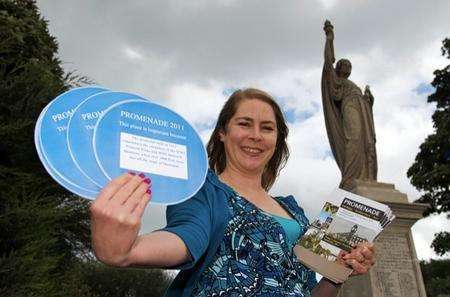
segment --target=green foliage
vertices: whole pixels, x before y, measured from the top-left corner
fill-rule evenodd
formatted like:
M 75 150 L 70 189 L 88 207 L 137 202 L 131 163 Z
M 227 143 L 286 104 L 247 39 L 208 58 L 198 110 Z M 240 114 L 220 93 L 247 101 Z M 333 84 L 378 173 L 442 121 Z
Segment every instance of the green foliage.
M 64 277 L 64 281 L 61 292 L 64 292 L 63 296 L 98 297 L 158 297 L 163 295 L 172 278 L 160 270 L 152 269 L 119 269 L 105 266 L 95 261 L 83 261 L 69 269 Z
M 412 184 L 424 194 L 416 202 L 427 203 L 431 207 L 426 211 L 424 215 L 428 215 L 432 213 L 448 213 L 450 210 L 450 64 L 443 68 L 434 72 L 435 77 L 431 84 L 435 88 L 435 92 L 428 97 L 428 102 L 432 103 L 436 102 L 436 109 L 432 117 L 435 132 L 427 137 L 420 147 L 420 150 L 415 159 L 415 161 L 409 169 L 407 175 L 410 179 Z M 450 251 L 448 241 L 442 240 L 450 238 L 449 232 L 442 232 L 435 235 L 435 239 L 432 245 L 436 253 L 442 255 Z M 447 38 L 443 41 L 442 54 L 450 59 L 450 39 Z
M 127 296 L 144 296 L 152 297 L 163 296 L 164 293 L 171 280 L 168 276 L 159 270 L 143 269 L 118 269 L 109 267 L 93 262 L 82 265 L 85 283 L 89 286 L 92 292 L 102 297 Z
M 2 195 L 2 209 L 0 219 L 0 229 L 2 238 L 0 248 L 1 253 L 0 264 L 0 291 L 2 296 L 58 296 L 62 273 L 76 263 L 83 254 L 87 255 L 89 238 L 89 230 L 87 222 L 87 212 L 83 203 L 77 203 L 76 199 L 67 199 L 65 204 L 59 203 L 62 199 L 58 192 L 58 188 L 50 184 L 46 177 L 38 177 L 33 174 L 13 172 L 14 170 L 2 168 L 1 173 L 7 183 L 0 183 L 0 191 Z
M 444 260 L 432 260 L 429 262 L 423 261 L 422 260 L 420 264 L 425 286 L 426 292 L 428 297 L 436 297 L 450 294 L 450 259 L 446 259 Z
M 41 17 L 33 0 L 0 0 L 0 216 L 0 296 L 104 296 L 103 291 L 112 292 L 107 296 L 149 296 L 150 286 L 158 288 L 155 292 L 161 292 L 160 287 L 168 284 L 161 271 L 117 271 L 104 267 L 93 261 L 90 243 L 90 230 L 87 201 L 69 193 L 55 183 L 44 170 L 37 156 L 34 144 L 34 126 L 40 112 L 49 101 L 70 87 L 90 82 L 90 80 L 71 73 L 65 74 L 57 57 L 57 42 L 48 32 L 46 21 Z M 143 294 L 141 288 L 146 288 L 147 292 Z M 159 283 L 154 285 L 153 279 Z
M 435 234 L 435 237 L 433 241 L 431 246 L 435 251 L 438 255 L 443 255 L 448 251 L 450 251 L 450 233 L 448 232 L 440 232 Z
M 71 85 L 71 76 L 65 75 L 56 56 L 57 48 L 56 40 L 48 33 L 47 24 L 40 16 L 34 1 L 10 1 L 0 0 L 0 142 L 0 232 L 1 236 L 0 249 L 0 296 L 61 296 L 60 287 L 64 273 L 83 257 L 87 257 L 90 245 L 87 203 L 71 195 L 55 184 L 43 170 L 35 150 L 33 136 L 35 122 L 41 109 L 53 98 Z

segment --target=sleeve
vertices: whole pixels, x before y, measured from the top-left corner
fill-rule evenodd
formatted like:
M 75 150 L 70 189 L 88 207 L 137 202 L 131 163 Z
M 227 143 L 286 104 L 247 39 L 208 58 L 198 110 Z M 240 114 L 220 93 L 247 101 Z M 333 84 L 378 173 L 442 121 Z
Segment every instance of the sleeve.
M 192 268 L 201 257 L 205 251 L 209 243 L 210 237 L 210 232 L 212 228 L 211 223 L 211 207 L 208 201 L 207 192 L 204 186 L 195 196 L 180 204 L 168 206 L 166 212 L 167 226 L 160 230 L 170 232 L 179 237 L 185 244 L 191 256 L 191 260 L 177 267 L 172 267 L 172 269 L 178 269 L 183 270 Z
M 341 80 L 337 76 L 333 65 L 335 60 L 334 53 L 333 42 L 328 40 L 327 39 L 325 47 L 324 62 L 323 75 L 323 79 L 330 96 L 332 100 L 338 101 L 342 101 L 342 87 Z
M 307 267 L 308 271 L 307 286 L 309 291 L 312 291 L 317 284 L 318 282 L 317 283 L 316 273 L 312 270 L 308 268 Z
M 290 195 L 285 198 L 285 201 L 289 204 L 291 208 L 295 213 L 296 217 L 299 221 L 303 223 L 302 230 L 303 228 L 301 235 L 303 235 L 306 231 L 310 224 L 309 225 L 309 220 L 306 216 L 302 207 L 299 206 L 295 198 L 291 195 Z

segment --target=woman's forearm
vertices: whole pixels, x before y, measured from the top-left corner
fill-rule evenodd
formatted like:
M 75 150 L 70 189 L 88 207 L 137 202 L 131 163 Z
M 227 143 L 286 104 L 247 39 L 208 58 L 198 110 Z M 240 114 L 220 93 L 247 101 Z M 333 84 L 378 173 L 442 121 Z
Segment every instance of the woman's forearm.
M 189 251 L 183 241 L 176 235 L 172 233 L 164 231 L 156 231 L 149 234 L 139 236 L 125 260 L 122 266 L 129 267 L 162 268 L 168 268 L 180 265 L 191 260 Z

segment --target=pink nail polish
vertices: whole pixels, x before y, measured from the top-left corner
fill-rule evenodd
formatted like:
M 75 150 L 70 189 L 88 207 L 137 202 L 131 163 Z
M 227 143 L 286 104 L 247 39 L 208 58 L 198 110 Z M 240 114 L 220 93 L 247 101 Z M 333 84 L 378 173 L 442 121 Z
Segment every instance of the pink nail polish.
M 145 174 L 141 173 L 138 175 L 138 176 L 142 178 L 145 178 Z
M 137 174 L 133 172 L 129 172 L 127 173 L 133 176 L 135 176 Z
M 147 189 L 146 193 L 150 195 L 151 195 L 152 192 L 151 189 Z
M 148 184 L 152 183 L 151 182 L 150 178 L 146 178 L 142 181 L 145 183 Z

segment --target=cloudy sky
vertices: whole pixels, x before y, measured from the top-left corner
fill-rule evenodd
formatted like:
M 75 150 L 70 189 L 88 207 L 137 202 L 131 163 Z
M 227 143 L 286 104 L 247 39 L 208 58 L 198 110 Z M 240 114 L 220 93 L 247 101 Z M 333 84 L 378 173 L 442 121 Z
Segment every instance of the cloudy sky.
M 370 85 L 375 98 L 374 112 L 379 160 L 379 181 L 395 184 L 397 189 L 408 194 L 410 202 L 421 196 L 409 183 L 406 173 L 425 137 L 433 131 L 431 117 L 434 107 L 426 102 L 427 97 L 433 90 L 429 83 L 433 78 L 433 70 L 441 68 L 449 62 L 440 55 L 441 40 L 450 35 L 450 1 L 380 0 L 376 1 L 354 0 L 342 1 L 332 0 L 302 1 L 229 0 L 99 1 L 41 1 L 37 3 L 42 14 L 49 22 L 50 33 L 59 41 L 59 55 L 66 70 L 74 70 L 91 78 L 98 84 L 114 90 L 138 93 L 174 109 L 193 123 L 206 141 L 209 136 L 221 106 L 232 90 L 244 87 L 256 87 L 267 91 L 277 98 L 289 122 L 291 159 L 271 192 L 276 195 L 294 194 L 310 218 L 317 215 L 323 200 L 339 183 L 340 173 L 331 155 L 326 133 L 321 102 L 320 84 L 325 36 L 322 27 L 325 19 L 331 20 L 335 28 L 335 49 L 337 58 L 348 57 L 353 63 L 352 80 L 360 86 Z M 450 230 L 449 222 L 441 216 L 433 216 L 415 223 L 413 231 L 418 257 L 422 259 L 437 258 L 429 247 L 435 231 Z M 144 230 L 152 230 L 164 224 L 164 208 L 151 206 L 144 219 Z

